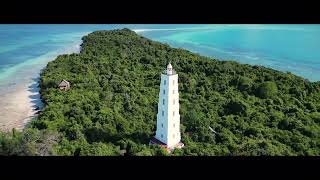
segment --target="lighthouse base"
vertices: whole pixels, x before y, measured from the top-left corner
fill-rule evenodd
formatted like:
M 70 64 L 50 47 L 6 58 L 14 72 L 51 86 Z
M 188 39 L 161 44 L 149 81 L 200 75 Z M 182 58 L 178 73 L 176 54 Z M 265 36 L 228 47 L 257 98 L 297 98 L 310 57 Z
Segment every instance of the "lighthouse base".
M 154 138 L 151 139 L 149 143 L 150 144 L 157 144 L 163 148 L 164 148 L 170 153 L 176 148 L 180 149 L 184 147 L 184 144 L 181 142 L 180 142 L 173 146 L 169 147 L 168 148 L 167 144 L 164 143 L 154 137 Z

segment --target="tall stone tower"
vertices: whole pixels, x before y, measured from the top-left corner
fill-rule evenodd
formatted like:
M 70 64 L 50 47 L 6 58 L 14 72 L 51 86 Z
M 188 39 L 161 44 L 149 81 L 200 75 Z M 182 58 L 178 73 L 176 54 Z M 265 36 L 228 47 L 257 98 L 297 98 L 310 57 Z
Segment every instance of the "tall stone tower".
M 179 101 L 178 80 L 178 75 L 173 69 L 171 64 L 169 63 L 166 70 L 163 71 L 161 75 L 161 80 L 159 98 L 157 119 L 157 123 L 156 127 L 157 127 L 155 138 L 150 142 L 158 144 L 166 148 L 170 151 L 176 148 L 182 148 L 184 145 L 180 142 L 181 138 L 180 127 Z

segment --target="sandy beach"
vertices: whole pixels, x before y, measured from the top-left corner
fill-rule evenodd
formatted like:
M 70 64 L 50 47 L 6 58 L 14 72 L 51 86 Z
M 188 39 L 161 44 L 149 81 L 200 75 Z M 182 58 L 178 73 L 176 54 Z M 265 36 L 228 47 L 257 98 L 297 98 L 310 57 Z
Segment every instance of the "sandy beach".
M 76 41 L 57 50 L 53 51 L 46 52 L 46 53 L 36 57 L 27 59 L 27 60 L 10 68 L 8 68 L 9 72 L 6 77 L 0 78 L 0 131 L 11 131 L 13 127 L 18 130 L 22 130 L 32 118 L 36 115 L 37 112 L 36 107 L 42 108 L 43 105 L 40 99 L 39 89 L 38 84 L 39 83 L 40 71 L 46 66 L 49 61 L 54 60 L 57 56 L 61 54 L 65 54 L 78 53 L 80 50 L 80 45 L 82 41 Z
M 35 110 L 37 106 L 41 106 L 40 96 L 39 91 L 38 84 L 37 80 L 39 79 L 35 77 L 34 82 L 26 84 L 18 85 L 11 89 L 11 91 L 0 95 L 0 131 L 11 131 L 13 127 L 18 130 L 22 130 L 29 121 L 30 121 L 37 111 Z

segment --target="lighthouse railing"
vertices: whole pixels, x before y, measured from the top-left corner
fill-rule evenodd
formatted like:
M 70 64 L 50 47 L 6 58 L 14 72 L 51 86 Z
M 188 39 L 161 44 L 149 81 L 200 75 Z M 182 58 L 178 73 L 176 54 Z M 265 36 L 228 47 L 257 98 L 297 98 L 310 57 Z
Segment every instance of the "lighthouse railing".
M 176 71 L 174 70 L 172 70 L 172 74 L 167 74 L 167 70 L 163 70 L 162 74 L 169 75 L 175 75 L 176 73 Z

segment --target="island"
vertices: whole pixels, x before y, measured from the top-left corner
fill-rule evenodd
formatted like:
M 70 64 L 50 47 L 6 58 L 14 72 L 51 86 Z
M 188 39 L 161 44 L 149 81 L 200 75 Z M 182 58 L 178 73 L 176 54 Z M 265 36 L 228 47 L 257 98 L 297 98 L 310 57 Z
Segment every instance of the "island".
M 234 61 L 222 61 L 197 54 L 181 48 L 173 48 L 168 45 L 145 38 L 128 29 L 95 31 L 83 37 L 80 53 L 59 56 L 53 61 L 49 62 L 46 68 L 41 72 L 40 81 L 40 91 L 42 100 L 45 105 L 37 117 L 33 119 L 22 132 L 14 130 L 8 133 L 0 133 L 0 155 L 33 155 L 94 156 L 258 156 L 262 155 L 273 156 L 311 156 L 320 155 L 320 82 L 311 82 L 288 72 L 282 72 L 264 67 L 238 63 Z M 155 136 L 160 84 L 160 74 L 169 62 L 179 74 L 179 94 L 181 129 L 181 140 L 185 146 L 170 153 L 156 144 L 149 144 L 150 139 Z

